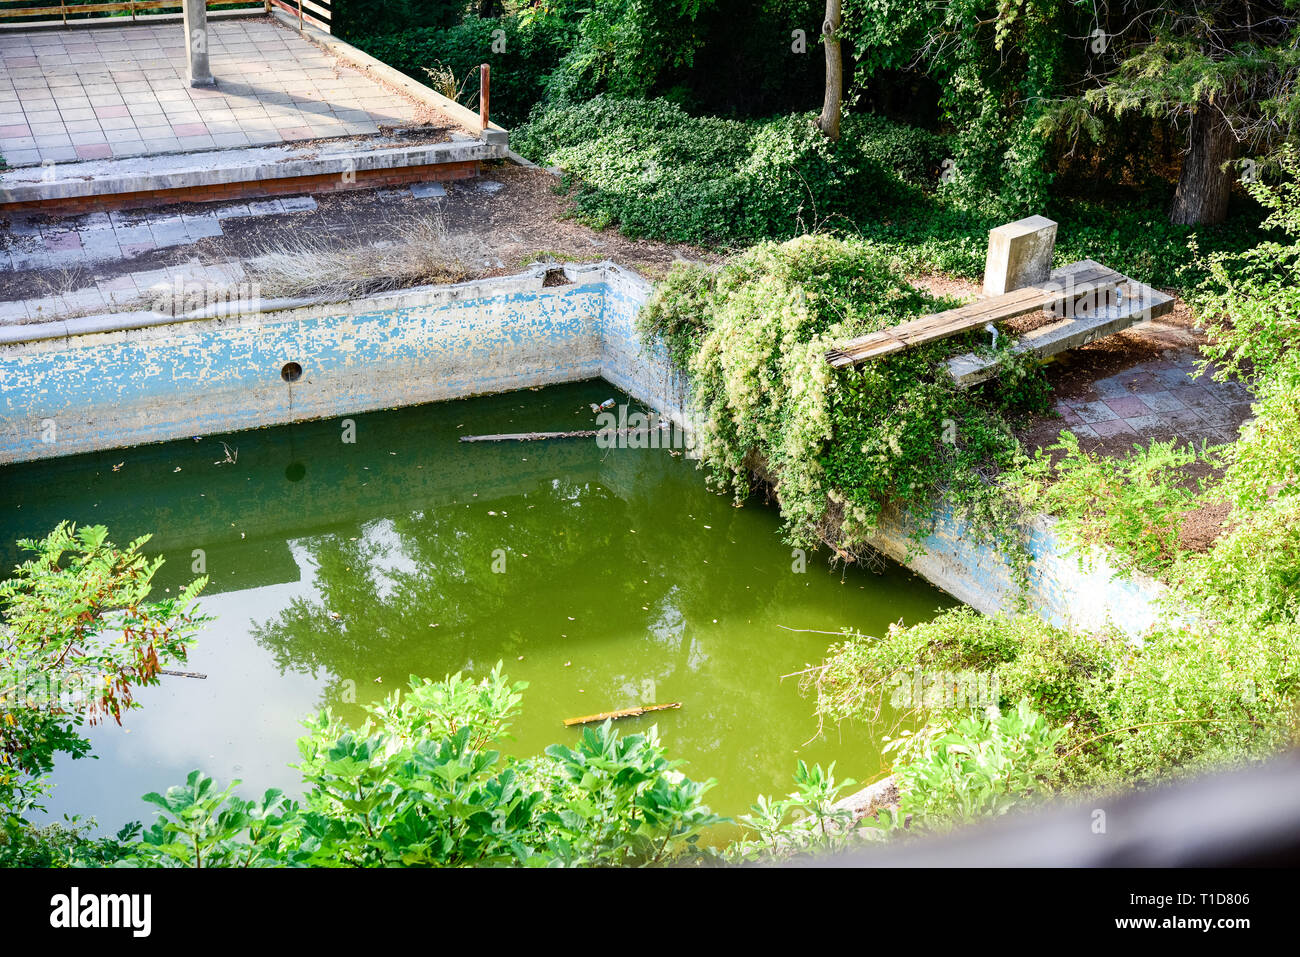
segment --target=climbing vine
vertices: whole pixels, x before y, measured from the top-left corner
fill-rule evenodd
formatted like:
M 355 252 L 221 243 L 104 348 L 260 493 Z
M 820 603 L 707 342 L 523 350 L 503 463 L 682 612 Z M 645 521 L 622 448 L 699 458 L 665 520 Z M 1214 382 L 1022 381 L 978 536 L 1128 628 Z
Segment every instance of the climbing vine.
M 867 243 L 812 234 L 783 243 L 762 243 L 715 270 L 697 266 L 678 266 L 661 286 L 642 316 L 646 333 L 666 340 L 671 356 L 690 373 L 704 459 L 716 479 L 742 497 L 750 492 L 756 476 L 774 488 L 793 544 L 831 546 L 841 558 L 861 558 L 886 508 L 896 507 L 911 520 L 913 537 L 923 539 L 943 506 L 963 517 L 987 539 L 1001 544 L 1022 577 L 1028 566 L 1019 531 L 1018 504 L 998 487 L 998 476 L 1022 456 L 1007 417 L 1040 404 L 1047 390 L 1038 368 L 1004 355 L 1012 384 L 961 392 L 946 369 L 945 359 L 978 346 L 987 335 L 957 337 L 851 368 L 834 369 L 824 356 L 837 343 L 951 305 L 912 286 L 891 268 L 887 257 Z

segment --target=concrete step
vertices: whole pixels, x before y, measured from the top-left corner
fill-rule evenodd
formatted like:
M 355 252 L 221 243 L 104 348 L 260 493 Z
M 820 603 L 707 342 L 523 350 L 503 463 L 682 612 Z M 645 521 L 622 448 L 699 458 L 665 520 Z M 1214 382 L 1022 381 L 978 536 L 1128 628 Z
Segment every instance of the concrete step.
M 477 175 L 480 161 L 506 158 L 509 146 L 455 133 L 449 142 L 410 144 L 397 137 L 300 142 L 275 146 L 150 155 L 16 168 L 0 174 L 0 214 L 26 210 L 45 212 L 71 212 L 156 206 L 172 202 L 233 200 L 263 196 L 455 179 Z

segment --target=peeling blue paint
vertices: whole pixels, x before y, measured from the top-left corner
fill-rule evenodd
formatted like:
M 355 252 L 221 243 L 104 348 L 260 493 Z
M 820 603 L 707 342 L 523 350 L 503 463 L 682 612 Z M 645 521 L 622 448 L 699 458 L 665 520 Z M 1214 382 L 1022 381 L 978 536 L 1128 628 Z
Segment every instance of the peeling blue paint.
M 571 285 L 544 287 L 542 270 L 531 275 L 410 291 L 343 305 L 298 305 L 264 313 L 143 323 L 115 330 L 102 316 L 86 322 L 83 333 L 49 339 L 49 329 L 0 330 L 0 463 L 21 461 L 544 385 L 601 377 L 680 425 L 689 425 L 688 388 L 661 345 L 643 346 L 635 319 L 651 288 L 637 275 L 611 264 L 565 267 Z M 1034 558 L 1028 592 L 1029 606 L 1057 625 L 1092 630 L 1111 625 L 1138 637 L 1156 621 L 1159 586 L 1143 578 L 1120 578 L 1099 554 L 1086 569 L 1064 551 L 1049 519 L 1037 519 L 1026 542 Z M 986 614 L 1015 608 L 1018 591 L 1011 569 L 995 548 L 979 543 L 962 522 L 946 511 L 920 547 L 910 538 L 904 518 L 887 513 L 874 543 L 885 553 Z M 289 361 L 301 363 L 303 376 L 291 385 L 281 380 L 280 369 Z

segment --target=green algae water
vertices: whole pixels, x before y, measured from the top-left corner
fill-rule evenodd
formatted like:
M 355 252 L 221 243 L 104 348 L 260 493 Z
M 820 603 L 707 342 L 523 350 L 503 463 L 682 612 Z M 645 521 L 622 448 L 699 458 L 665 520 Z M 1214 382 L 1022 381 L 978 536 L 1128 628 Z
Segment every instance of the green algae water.
M 0 556 L 7 571 L 20 559 L 15 540 L 46 535 L 60 520 L 106 525 L 117 544 L 152 533 L 147 551 L 167 558 L 154 589 L 175 591 L 202 569 L 212 579 L 199 604 L 214 617 L 183 667 L 207 678 L 165 677 L 122 722 L 88 729 L 96 759 L 64 760 L 56 767 L 50 813 L 95 815 L 103 831 L 153 817 L 139 796 L 177 784 L 195 767 L 254 796 L 271 786 L 299 794 L 296 741 L 302 720 L 326 706 L 359 723 L 362 705 L 405 687 L 409 675 L 438 678 L 457 670 L 480 676 L 501 660 L 509 677 L 530 683 L 507 751 L 524 756 L 579 735 L 563 719 L 648 703 L 681 702 L 681 708 L 617 722 L 622 731 L 657 725 L 668 749 L 692 778 L 719 780 L 707 801 L 722 815 L 743 814 L 758 793 L 786 793 L 797 759 L 837 764 L 837 774 L 868 782 L 879 773 L 882 725 L 830 728 L 820 737 L 811 701 L 800 694 L 796 674 L 817 663 L 842 627 L 880 634 L 891 622 L 925 621 L 954 600 L 904 570 L 831 569 L 817 552 L 803 564 L 782 539 L 776 509 L 712 492 L 694 462 L 663 449 L 600 448 L 593 439 L 516 443 L 461 443 L 460 435 L 594 428 L 591 404 L 624 397 L 604 382 L 590 382 L 12 466 L 0 470 Z

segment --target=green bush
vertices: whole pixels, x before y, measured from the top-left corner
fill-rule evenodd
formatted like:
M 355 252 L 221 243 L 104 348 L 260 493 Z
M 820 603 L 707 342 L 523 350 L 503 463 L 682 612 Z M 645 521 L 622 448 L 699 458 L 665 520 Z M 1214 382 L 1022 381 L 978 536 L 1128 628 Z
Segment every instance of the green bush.
M 667 100 L 646 101 L 599 96 L 582 104 L 545 110 L 513 133 L 516 150 L 541 164 L 561 166 L 578 188 L 574 201 L 583 220 L 599 228 L 615 225 L 628 235 L 684 242 L 725 245 L 788 237 L 825 225 L 848 228 L 871 214 L 911 203 L 920 191 L 884 165 L 889 144 L 880 144 L 878 159 L 867 152 L 869 127 L 848 122 L 841 142 L 831 144 L 814 126 L 811 115 L 796 115 L 761 121 L 737 121 L 691 116 Z
M 1058 444 L 1039 452 L 1022 473 L 1026 480 L 1022 490 L 1028 504 L 1057 517 L 1066 541 L 1078 552 L 1080 568 L 1086 565 L 1097 547 L 1109 547 L 1109 556 L 1122 572 L 1135 567 L 1154 574 L 1170 567 L 1182 554 L 1179 535 L 1184 515 L 1197 504 L 1196 483 L 1188 470 L 1201 462 L 1205 456 L 1175 440 L 1134 447 L 1128 455 L 1116 457 L 1082 451 L 1075 433 L 1062 430 Z M 1054 462 L 1053 452 L 1065 453 Z
M 502 739 L 518 710 L 524 683 L 510 684 L 498 667 L 477 683 L 455 674 L 438 683 L 412 678 L 409 691 L 367 708 L 370 716 L 360 728 L 349 727 L 327 712 L 308 725 L 309 733 L 299 740 L 306 797 L 301 805 L 272 790 L 255 802 L 234 796 L 234 784 L 222 791 L 201 771 L 192 771 L 185 784 L 145 796 L 159 811 L 158 819 L 135 845 L 128 864 L 168 867 L 323 866 L 514 866 L 653 865 L 694 853 L 700 830 L 721 821 L 701 801 L 712 782 L 696 783 L 682 776 L 665 756 L 655 730 L 620 736 L 609 723 L 585 729 L 574 748 L 556 744 L 531 759 L 505 758 L 491 747 Z
M 478 68 L 483 62 L 491 66 L 491 108 L 493 120 L 509 128 L 522 121 L 544 96 L 548 79 L 574 41 L 575 29 L 560 18 L 540 16 L 531 18 L 504 17 L 500 19 L 467 18 L 464 22 L 443 28 L 423 27 L 387 34 L 375 32 L 354 41 L 361 49 L 426 85 L 430 82 L 426 70 L 444 66 L 452 72 L 461 90 L 463 104 L 476 108 L 479 85 Z M 494 32 L 504 30 L 504 51 L 493 52 Z
M 825 542 L 850 555 L 870 537 L 883 508 L 893 502 L 912 514 L 918 539 L 929 531 L 925 521 L 940 505 L 961 512 L 992 539 L 1004 541 L 1020 569 L 1026 559 L 1014 526 L 1019 513 L 989 479 L 1016 461 L 1020 450 L 1005 417 L 1017 396 L 1040 394 L 1033 389 L 959 391 L 943 363 L 951 354 L 976 346 L 975 336 L 958 337 L 850 368 L 834 369 L 824 359 L 831 346 L 940 307 L 941 303 L 902 279 L 883 252 L 865 243 L 817 235 L 755 246 L 714 272 L 700 267 L 677 267 L 641 314 L 645 331 L 665 337 L 671 354 L 687 363 L 694 404 L 702 419 L 698 430 L 702 455 L 716 477 L 742 497 L 749 493 L 751 472 L 760 466 L 774 486 L 793 542 L 807 546 Z M 1042 374 L 1025 368 L 1026 378 Z
M 1010 708 L 1023 699 L 1057 726 L 1072 723 L 1081 729 L 1096 726 L 1092 686 L 1111 672 L 1117 643 L 1114 637 L 1079 636 L 1049 625 L 1033 614 L 988 616 L 965 607 L 944 612 L 931 621 L 907 627 L 895 624 L 880 637 L 853 636 L 830 649 L 822 669 L 811 674 L 804 687 L 816 696 L 818 713 L 837 722 L 879 712 L 900 680 L 908 680 L 915 668 L 930 674 L 972 673 L 989 676 L 998 694 L 998 706 Z
M 930 622 L 909 627 L 894 626 L 880 639 L 856 635 L 832 648 L 821 670 L 811 673 L 805 687 L 816 695 L 818 713 L 835 721 L 878 714 L 893 679 L 916 668 L 931 672 L 986 671 L 997 678 L 1000 706 L 1004 711 L 1023 701 L 1055 728 L 1064 729 L 1051 770 L 1040 775 L 1045 787 L 1142 785 L 1208 766 L 1263 758 L 1295 740 L 1295 699 L 1300 687 L 1300 637 L 1294 619 L 1266 624 L 1247 620 L 1228 598 L 1205 609 L 1213 620 L 1165 625 L 1136 645 L 1112 635 L 1071 634 L 1031 616 L 983 616 L 969 609 L 948 610 Z M 946 727 L 971 711 L 968 705 L 939 702 L 912 710 L 936 727 Z
M 895 828 L 901 820 L 911 830 L 940 830 L 976 819 L 1003 815 L 1046 789 L 1056 772 L 1057 747 L 1069 728 L 1055 728 L 1024 699 L 1010 710 L 967 713 L 950 721 L 929 724 L 916 734 L 906 734 L 887 743 L 886 750 L 899 752 L 902 763 L 896 777 L 901 799 L 898 812 L 887 819 Z

